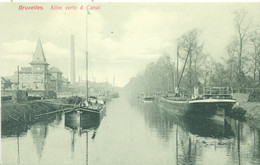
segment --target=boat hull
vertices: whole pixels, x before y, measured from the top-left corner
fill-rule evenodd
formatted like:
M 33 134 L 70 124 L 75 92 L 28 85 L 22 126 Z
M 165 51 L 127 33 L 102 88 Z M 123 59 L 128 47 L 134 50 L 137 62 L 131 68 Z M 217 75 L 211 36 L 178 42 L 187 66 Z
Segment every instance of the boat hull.
M 102 119 L 106 114 L 106 109 L 104 106 L 102 109 L 100 112 L 100 113 L 93 112 L 85 109 L 86 108 L 84 108 L 79 107 L 71 111 L 65 113 L 65 126 L 74 130 L 80 129 L 83 130 L 94 128 L 98 127 L 100 122 Z
M 219 116 L 223 117 L 231 112 L 233 106 L 236 102 L 236 101 L 232 99 L 228 100 L 198 100 L 186 101 L 170 100 L 163 98 L 159 98 L 157 101 L 158 106 L 171 114 L 187 116 L 193 116 L 208 117 L 212 117 L 216 115 Z
M 144 96 L 143 101 L 144 103 L 148 102 L 147 103 L 155 101 L 154 100 L 154 98 L 152 97 L 145 97 Z
M 158 98 L 157 102 L 158 106 L 166 111 L 171 114 L 178 115 L 184 115 L 188 112 L 189 108 L 189 106 L 188 101 L 175 100 L 171 100 L 163 98 Z
M 86 112 L 100 114 L 106 109 L 106 106 L 104 105 L 100 106 L 94 107 L 77 107 L 73 110 L 78 111 Z
M 236 101 L 232 99 L 226 99 L 221 100 L 215 99 L 207 99 L 203 100 L 193 100 L 189 101 L 190 113 L 196 114 L 200 114 L 204 116 L 212 116 L 216 114 L 218 114 L 219 111 L 224 110 L 224 115 L 226 115 L 230 113 L 234 104 L 236 103 Z
M 86 130 L 92 130 L 96 129 L 99 125 L 102 119 L 102 116 L 93 113 L 77 111 L 73 111 L 71 112 L 65 113 L 65 126 L 70 129 L 77 131 L 79 131 L 82 133 Z
M 143 98 L 144 101 L 153 101 L 155 99 L 153 98 Z

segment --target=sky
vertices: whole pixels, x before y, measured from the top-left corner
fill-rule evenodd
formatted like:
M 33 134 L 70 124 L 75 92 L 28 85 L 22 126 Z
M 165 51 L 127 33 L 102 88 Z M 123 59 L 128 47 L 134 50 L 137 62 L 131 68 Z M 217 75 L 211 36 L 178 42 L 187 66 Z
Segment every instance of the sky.
M 200 30 L 201 34 L 200 38 L 204 45 L 203 51 L 219 62 L 226 56 L 225 48 L 232 39 L 235 34 L 234 17 L 234 12 L 242 9 L 248 11 L 248 19 L 251 21 L 252 27 L 260 28 L 260 2 L 256 3 L 164 3 L 85 3 L 81 2 L 75 3 L 58 3 L 51 2 L 47 3 L 0 3 L 0 44 L 1 66 L 1 76 L 11 76 L 16 71 L 17 67 L 29 67 L 38 41 L 40 38 L 44 50 L 46 59 L 50 67 L 54 66 L 59 68 L 63 72 L 63 76 L 70 79 L 70 38 L 73 34 L 75 38 L 75 52 L 76 82 L 79 76 L 81 80 L 85 80 L 85 53 L 87 49 L 89 53 L 89 80 L 99 82 L 105 82 L 107 79 L 112 85 L 113 79 L 115 75 L 115 85 L 122 87 L 134 76 L 143 71 L 148 63 L 154 62 L 165 52 L 170 55 L 172 59 L 176 59 L 176 53 L 177 39 L 185 33 L 195 28 Z M 73 5 L 79 7 L 82 5 L 100 6 L 99 10 L 90 10 L 90 14 L 87 16 L 87 10 L 66 11 L 64 7 Z M 30 6 L 38 5 L 43 6 L 44 10 L 18 10 L 19 5 Z M 63 10 L 50 10 L 52 5 L 58 5 L 63 7 Z

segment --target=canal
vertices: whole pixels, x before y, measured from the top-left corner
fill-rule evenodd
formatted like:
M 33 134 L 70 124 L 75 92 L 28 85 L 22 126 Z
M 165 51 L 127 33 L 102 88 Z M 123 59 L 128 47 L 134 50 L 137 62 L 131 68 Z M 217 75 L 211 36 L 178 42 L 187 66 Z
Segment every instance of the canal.
M 2 165 L 8 165 L 96 165 L 164 165 L 187 164 L 219 164 L 223 165 L 236 164 L 260 164 L 260 128 L 253 127 L 248 123 L 231 119 L 208 119 L 180 117 L 170 114 L 166 111 L 157 107 L 155 103 L 144 103 L 135 99 L 128 99 L 123 96 L 108 103 L 104 116 L 98 123 L 94 117 L 86 124 L 90 127 L 80 128 L 74 125 L 66 117 L 64 113 L 60 113 L 51 115 L 32 125 L 26 126 L 21 125 L 7 130 L 2 127 L 2 139 L 1 143 L 2 149 Z

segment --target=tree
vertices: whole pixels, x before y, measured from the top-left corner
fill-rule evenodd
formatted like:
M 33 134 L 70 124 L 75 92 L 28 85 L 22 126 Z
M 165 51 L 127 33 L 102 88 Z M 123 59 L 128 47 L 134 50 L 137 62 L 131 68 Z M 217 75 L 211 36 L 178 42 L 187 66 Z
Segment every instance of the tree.
M 3 83 L 4 81 L 2 88 L 3 89 L 11 89 L 12 84 L 13 84 L 10 80 L 2 78 Z
M 174 64 L 171 60 L 169 54 L 165 53 L 161 56 L 160 56 L 156 62 L 149 63 L 146 67 L 144 73 L 140 74 L 139 73 L 136 77 L 132 78 L 126 86 L 127 89 L 130 90 L 138 91 L 139 93 L 144 92 L 148 93 L 161 92 L 166 92 L 173 91 L 174 89 Z
M 251 66 L 253 66 L 252 71 L 253 69 L 253 88 L 255 91 L 256 83 L 256 78 L 258 73 L 258 81 L 260 82 L 260 33 L 259 31 L 254 31 L 250 39 L 250 48 L 251 48 L 248 52 L 250 61 L 253 65 Z M 258 86 L 260 86 L 260 83 L 259 83 L 258 82 Z
M 228 58 L 227 59 L 226 61 L 225 61 L 227 65 L 227 69 L 228 75 L 230 78 L 230 82 L 229 86 L 236 87 L 234 86 L 238 86 L 238 84 L 236 80 L 237 79 L 237 75 L 239 75 L 238 72 L 238 59 L 237 55 L 238 53 L 237 51 L 238 43 L 234 41 L 232 41 L 227 47 L 226 49 Z
M 188 75 L 188 83 L 187 85 L 189 90 L 189 94 L 191 94 L 192 88 L 195 86 L 197 86 L 199 81 L 198 80 L 199 78 L 197 73 L 198 73 L 197 67 L 198 62 L 202 60 L 202 53 L 203 45 L 199 40 L 200 32 L 198 29 L 194 29 L 190 31 L 181 36 L 178 41 L 178 46 L 180 53 L 180 57 L 183 61 L 184 59 L 184 64 L 183 71 L 185 70 L 186 64 L 187 62 L 188 66 L 188 73 L 185 75 Z
M 175 90 L 174 89 L 174 65 L 169 55 L 170 54 L 164 53 L 157 61 L 156 65 L 157 69 L 161 82 L 161 84 L 159 85 L 163 86 L 163 89 L 169 91 Z
M 245 46 L 248 41 L 248 40 L 250 37 L 249 29 L 250 25 L 250 23 L 247 19 L 247 12 L 244 10 L 240 10 L 239 12 L 235 12 L 235 25 L 237 33 L 238 49 L 237 54 L 238 52 L 238 80 L 240 88 L 242 86 L 242 82 L 241 82 L 244 77 L 243 76 L 243 65 L 242 61 L 243 53 Z

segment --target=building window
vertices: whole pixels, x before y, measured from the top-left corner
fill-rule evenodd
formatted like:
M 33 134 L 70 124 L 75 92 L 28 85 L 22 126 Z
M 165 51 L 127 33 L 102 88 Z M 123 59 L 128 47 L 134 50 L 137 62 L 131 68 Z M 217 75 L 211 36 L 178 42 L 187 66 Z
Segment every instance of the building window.
M 38 89 L 38 83 L 35 83 L 35 89 Z
M 26 86 L 23 82 L 22 84 L 22 89 L 25 89 L 26 87 Z

